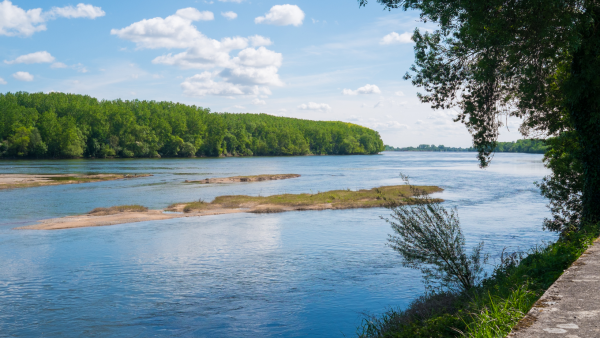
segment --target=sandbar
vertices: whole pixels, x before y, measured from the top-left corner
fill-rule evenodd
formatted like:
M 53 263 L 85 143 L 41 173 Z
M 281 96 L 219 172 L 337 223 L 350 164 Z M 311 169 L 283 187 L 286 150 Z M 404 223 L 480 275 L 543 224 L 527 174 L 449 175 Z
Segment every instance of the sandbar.
M 89 214 L 77 216 L 70 216 L 39 221 L 37 224 L 16 228 L 20 230 L 54 230 L 87 227 L 104 226 L 129 223 L 191 217 L 238 213 L 276 213 L 292 211 L 327 210 L 384 207 L 393 204 L 410 204 L 419 202 L 412 198 L 412 191 L 406 184 L 397 186 L 386 186 L 377 188 L 353 191 L 348 189 L 314 193 L 315 194 L 287 194 L 267 196 L 248 196 L 242 195 L 220 196 L 209 202 L 200 201 L 187 203 L 179 203 L 171 205 L 165 210 L 129 211 L 128 206 L 96 209 Z M 434 186 L 421 186 L 416 188 L 427 193 L 440 192 L 444 190 Z M 433 199 L 433 201 L 443 201 L 440 199 Z M 145 208 L 140 206 L 132 206 L 138 208 Z
M 256 182 L 276 180 L 281 180 L 295 178 L 299 177 L 302 175 L 294 174 L 264 174 L 266 175 L 243 176 L 238 176 L 219 178 L 207 178 L 203 180 L 186 180 L 185 183 L 204 184 L 221 184 L 247 182 Z
M 53 174 L 0 174 L 0 190 L 5 189 L 24 188 L 45 186 L 54 185 L 74 184 L 107 181 L 136 178 L 152 176 L 153 175 L 141 174 L 136 174 L 132 175 L 126 174 Z

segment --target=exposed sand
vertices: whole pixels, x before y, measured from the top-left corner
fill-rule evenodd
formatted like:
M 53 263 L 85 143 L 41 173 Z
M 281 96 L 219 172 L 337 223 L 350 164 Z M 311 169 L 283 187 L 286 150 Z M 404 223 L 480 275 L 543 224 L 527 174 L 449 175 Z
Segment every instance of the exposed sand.
M 123 179 L 135 178 L 153 176 L 144 174 L 142 175 L 105 174 L 86 175 L 80 174 L 52 174 L 44 175 L 10 174 L 0 174 L 0 190 L 4 189 L 21 188 L 35 187 L 53 185 L 76 184 L 116 180 Z
M 196 217 L 237 213 L 275 213 L 293 211 L 322 210 L 343 209 L 349 209 L 337 207 L 331 204 L 323 204 L 308 206 L 294 207 L 275 205 L 262 205 L 248 206 L 248 208 L 227 208 L 217 205 L 212 205 L 209 209 L 187 213 L 183 213 L 184 203 L 170 209 L 181 213 L 164 213 L 163 210 L 150 210 L 146 212 L 123 212 L 115 214 L 105 215 L 96 215 L 90 214 L 50 219 L 38 221 L 37 224 L 16 228 L 16 230 L 55 230 L 114 225 L 140 222 L 192 217 Z
M 239 176 L 220 178 L 207 178 L 203 180 L 192 181 L 186 180 L 185 183 L 206 184 L 218 184 L 231 183 L 250 182 L 254 182 L 275 180 L 279 180 L 295 178 L 299 177 L 302 175 L 294 174 L 278 174 L 270 175 L 266 175 L 246 176 Z

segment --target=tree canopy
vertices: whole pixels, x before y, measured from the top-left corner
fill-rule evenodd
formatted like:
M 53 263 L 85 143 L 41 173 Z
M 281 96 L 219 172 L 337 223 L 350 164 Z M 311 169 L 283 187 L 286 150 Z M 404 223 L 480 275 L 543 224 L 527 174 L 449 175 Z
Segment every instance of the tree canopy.
M 563 191 L 574 196 L 581 193 L 581 219 L 590 222 L 600 221 L 600 159 L 600 56 L 600 3 L 595 0 L 377 0 L 388 9 L 418 10 L 422 21 L 436 23 L 439 27 L 433 32 L 422 32 L 416 29 L 413 36 L 415 44 L 415 63 L 405 77 L 426 92 L 419 95 L 420 99 L 437 109 L 459 108 L 460 112 L 455 120 L 464 123 L 471 133 L 482 167 L 488 164 L 505 117 L 514 116 L 524 119 L 520 130 L 524 135 L 534 135 L 538 137 L 558 137 L 571 131 L 572 142 L 558 142 L 554 145 L 577 144 L 577 147 L 565 148 L 550 155 L 568 152 L 579 164 L 582 182 L 580 191 L 573 190 Z M 361 6 L 366 5 L 368 0 L 358 0 Z M 548 160 L 549 167 L 559 162 Z
M 140 101 L 100 101 L 88 96 L 59 93 L 17 93 L 0 94 L 0 157 L 16 158 L 145 157 L 238 156 L 262 155 L 355 154 L 375 154 L 383 150 L 383 142 L 376 131 L 350 123 L 323 121 L 314 121 L 280 117 L 263 114 L 245 114 L 211 113 L 209 109 L 170 102 Z

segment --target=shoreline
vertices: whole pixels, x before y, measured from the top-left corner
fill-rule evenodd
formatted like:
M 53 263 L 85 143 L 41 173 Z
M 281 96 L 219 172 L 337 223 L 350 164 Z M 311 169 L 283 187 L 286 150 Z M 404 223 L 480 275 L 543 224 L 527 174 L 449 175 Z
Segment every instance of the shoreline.
M 37 187 L 58 185 L 75 184 L 100 182 L 127 179 L 138 178 L 154 176 L 149 174 L 94 174 L 90 175 L 82 174 L 0 174 L 0 190 Z
M 241 183 L 260 182 L 264 181 L 281 180 L 296 178 L 300 177 L 302 175 L 294 174 L 262 174 L 264 175 L 244 176 L 238 176 L 218 178 L 207 178 L 203 180 L 186 180 L 185 183 L 198 184 L 220 184 Z

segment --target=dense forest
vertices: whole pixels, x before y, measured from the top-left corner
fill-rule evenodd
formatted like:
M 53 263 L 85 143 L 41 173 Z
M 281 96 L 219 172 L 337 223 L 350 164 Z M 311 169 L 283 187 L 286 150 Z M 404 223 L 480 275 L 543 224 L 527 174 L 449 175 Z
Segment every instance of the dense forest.
M 536 153 L 543 154 L 547 151 L 547 146 L 544 140 L 528 139 L 520 140 L 514 142 L 497 142 L 497 145 L 494 151 L 498 152 Z M 469 148 L 453 147 L 446 147 L 442 145 L 437 146 L 433 145 L 422 144 L 417 147 L 395 148 L 388 145 L 384 145 L 385 151 L 422 151 L 445 152 L 477 152 L 477 149 L 473 147 Z
M 245 114 L 211 113 L 209 109 L 170 102 L 107 100 L 100 101 L 89 96 L 59 93 L 16 93 L 0 94 L 0 158 L 57 158 L 156 157 L 233 156 L 353 154 L 376 154 L 385 148 L 377 131 L 350 123 L 314 121 L 280 117 L 263 114 Z

